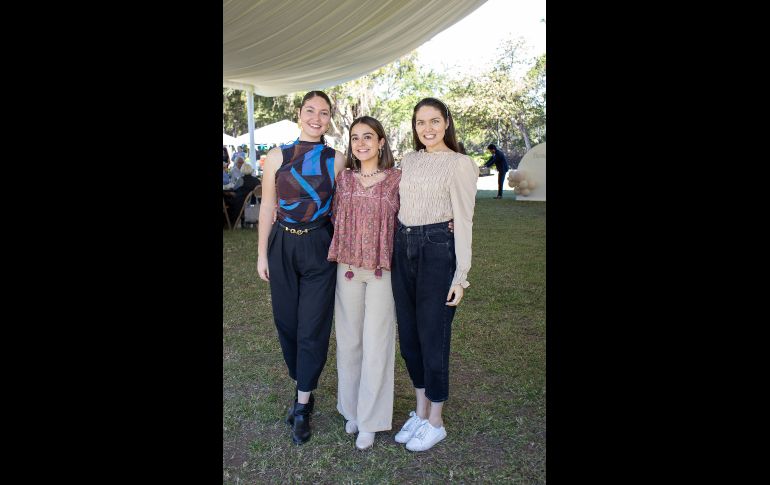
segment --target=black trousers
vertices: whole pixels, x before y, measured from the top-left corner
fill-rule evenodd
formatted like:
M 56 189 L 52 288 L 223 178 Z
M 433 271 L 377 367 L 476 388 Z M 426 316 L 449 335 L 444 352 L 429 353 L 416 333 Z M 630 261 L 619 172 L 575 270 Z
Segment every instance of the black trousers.
M 498 193 L 497 195 L 502 198 L 503 186 L 505 179 L 506 172 L 500 171 L 498 171 Z
M 333 233 L 333 226 L 326 217 L 324 222 L 314 222 L 299 224 L 276 222 L 273 226 L 268 243 L 268 262 L 273 314 L 284 358 L 291 378 L 296 380 L 298 391 L 310 392 L 316 389 L 320 375 L 326 363 L 333 316 L 336 279 L 336 262 L 327 261 L 327 257 Z M 315 228 L 304 234 L 292 234 L 287 228 L 296 230 Z
M 414 387 L 425 388 L 425 395 L 431 402 L 442 402 L 448 399 L 449 356 L 451 337 L 451 324 L 457 307 L 445 305 L 456 267 L 456 260 L 453 234 L 449 231 L 447 222 L 427 225 L 406 227 L 399 223 L 395 232 L 394 252 L 392 262 L 391 281 L 396 308 L 400 349 Z

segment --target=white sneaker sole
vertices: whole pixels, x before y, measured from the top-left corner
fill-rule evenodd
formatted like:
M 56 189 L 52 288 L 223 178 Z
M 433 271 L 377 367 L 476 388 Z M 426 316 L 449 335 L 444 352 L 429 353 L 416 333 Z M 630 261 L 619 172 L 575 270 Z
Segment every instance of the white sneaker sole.
M 431 444 L 429 446 L 423 447 L 420 445 L 415 445 L 411 448 L 407 442 L 406 448 L 407 450 L 415 452 L 427 451 L 437 444 L 445 439 L 447 435 L 445 432 L 442 437 Z
M 403 431 L 399 431 L 394 438 L 396 442 L 402 444 L 406 444 L 414 435 L 421 425 L 423 423 L 418 423 L 410 433 L 404 433 Z

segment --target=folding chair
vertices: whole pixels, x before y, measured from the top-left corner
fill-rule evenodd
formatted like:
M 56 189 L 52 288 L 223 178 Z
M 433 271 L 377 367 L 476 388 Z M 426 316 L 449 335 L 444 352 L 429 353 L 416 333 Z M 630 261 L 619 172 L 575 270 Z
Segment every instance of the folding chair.
M 244 200 L 238 216 L 234 223 L 234 227 L 240 228 L 240 221 L 244 212 L 246 206 L 251 200 L 252 196 L 257 197 L 258 201 L 261 197 L 262 187 L 263 186 L 259 185 L 248 194 Z M 255 227 L 258 223 L 258 220 L 255 224 Z
M 232 230 L 232 225 L 231 225 L 228 213 L 228 207 L 226 203 L 225 204 L 224 195 L 223 198 L 223 211 L 226 219 L 227 225 L 229 230 Z

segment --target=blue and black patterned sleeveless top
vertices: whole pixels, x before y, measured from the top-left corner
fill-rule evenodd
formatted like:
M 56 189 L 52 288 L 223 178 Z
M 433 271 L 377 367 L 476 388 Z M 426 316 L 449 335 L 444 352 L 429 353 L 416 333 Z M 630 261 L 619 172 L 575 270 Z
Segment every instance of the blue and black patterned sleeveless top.
M 311 222 L 330 215 L 335 184 L 334 175 L 335 150 L 320 142 L 297 141 L 281 146 L 283 163 L 276 173 L 276 193 L 278 200 L 278 219 L 293 223 Z

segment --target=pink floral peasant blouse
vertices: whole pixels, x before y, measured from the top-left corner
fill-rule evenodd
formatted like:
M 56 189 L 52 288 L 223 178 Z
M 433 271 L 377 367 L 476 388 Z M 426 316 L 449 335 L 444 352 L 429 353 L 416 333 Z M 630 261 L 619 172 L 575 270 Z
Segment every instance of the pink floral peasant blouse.
M 327 260 L 371 270 L 379 268 L 390 271 L 396 216 L 399 209 L 399 184 L 401 177 L 401 171 L 394 168 L 385 169 L 386 178 L 368 188 L 363 186 L 350 169 L 343 170 L 339 177 L 332 207 L 332 219 L 334 223 L 334 233 Z

